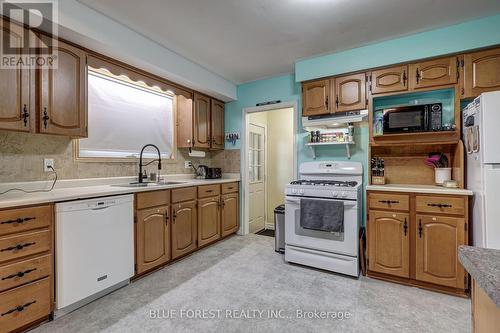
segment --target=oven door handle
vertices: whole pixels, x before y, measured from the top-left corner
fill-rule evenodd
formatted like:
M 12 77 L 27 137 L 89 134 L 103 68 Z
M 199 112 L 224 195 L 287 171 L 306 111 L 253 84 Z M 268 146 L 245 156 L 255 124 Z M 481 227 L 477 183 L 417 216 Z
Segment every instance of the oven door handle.
M 286 203 L 293 204 L 300 204 L 300 199 L 297 199 L 285 198 L 285 205 Z M 346 201 L 348 200 L 344 201 L 344 206 L 347 207 L 352 207 L 357 205 L 357 202 L 353 201 Z M 341 200 L 323 199 L 319 199 L 319 198 L 316 200 L 324 200 L 335 201 L 339 201 Z

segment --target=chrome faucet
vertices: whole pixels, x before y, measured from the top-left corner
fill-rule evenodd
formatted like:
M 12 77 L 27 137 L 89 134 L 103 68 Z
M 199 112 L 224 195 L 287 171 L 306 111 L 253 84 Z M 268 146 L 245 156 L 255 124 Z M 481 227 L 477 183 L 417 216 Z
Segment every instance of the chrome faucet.
M 143 182 L 143 178 L 142 171 L 143 166 L 146 166 L 156 161 L 156 159 L 149 162 L 143 165 L 142 161 L 143 157 L 143 153 L 146 148 L 148 147 L 152 147 L 156 149 L 158 153 L 158 171 L 162 170 L 161 169 L 161 154 L 159 149 L 156 145 L 152 144 L 146 144 L 142 149 L 140 153 L 139 169 L 138 182 L 141 183 Z

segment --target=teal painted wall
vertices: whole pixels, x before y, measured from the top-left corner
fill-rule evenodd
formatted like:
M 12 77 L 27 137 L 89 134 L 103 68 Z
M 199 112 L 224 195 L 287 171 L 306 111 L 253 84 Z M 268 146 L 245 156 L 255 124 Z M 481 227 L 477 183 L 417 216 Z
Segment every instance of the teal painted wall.
M 425 58 L 464 51 L 493 45 L 500 44 L 500 15 L 496 15 L 442 28 L 398 38 L 332 54 L 297 61 L 295 65 L 296 82 L 300 82 L 317 78 L 345 73 Z
M 242 108 L 253 107 L 258 103 L 275 100 L 280 100 L 284 102 L 298 101 L 299 116 L 301 116 L 300 81 L 375 67 L 462 51 L 485 46 L 500 44 L 500 15 L 497 15 L 444 28 L 379 43 L 347 51 L 296 62 L 295 74 L 284 75 L 242 84 L 237 87 L 237 100 L 226 104 L 225 121 L 225 132 L 239 132 L 242 136 Z M 363 165 L 366 185 L 368 174 L 368 145 L 369 139 L 368 124 L 364 123 L 355 128 L 355 144 L 351 160 L 361 162 Z M 308 133 L 302 130 L 302 125 L 299 120 L 297 137 L 298 163 L 312 160 L 309 150 L 304 144 L 307 140 Z M 317 160 L 346 160 L 344 147 L 322 147 L 317 150 Z M 399 97 L 394 100 L 379 99 L 378 104 L 382 105 L 399 104 L 403 99 L 428 98 L 440 97 L 447 103 L 447 92 L 442 92 L 437 95 L 419 96 L 412 95 Z M 226 142 L 226 149 L 241 149 L 241 140 L 237 140 L 236 146 Z

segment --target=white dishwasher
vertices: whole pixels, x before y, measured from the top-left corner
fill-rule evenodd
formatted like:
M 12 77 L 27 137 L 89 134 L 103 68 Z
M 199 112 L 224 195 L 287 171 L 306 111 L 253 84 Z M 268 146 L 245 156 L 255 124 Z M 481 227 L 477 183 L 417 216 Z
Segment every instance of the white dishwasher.
M 56 316 L 63 315 L 129 283 L 129 279 L 134 275 L 134 248 L 133 195 L 123 195 L 60 203 L 56 203 Z

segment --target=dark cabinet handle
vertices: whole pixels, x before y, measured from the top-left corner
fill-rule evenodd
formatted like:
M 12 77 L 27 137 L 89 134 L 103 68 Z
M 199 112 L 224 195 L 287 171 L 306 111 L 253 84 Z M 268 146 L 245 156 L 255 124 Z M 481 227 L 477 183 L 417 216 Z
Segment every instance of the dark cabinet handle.
M 234 187 L 228 187 L 229 191 L 230 190 L 234 189 Z
M 389 204 L 389 205 L 392 204 L 397 204 L 400 202 L 396 200 L 379 200 L 380 203 Z
M 10 314 L 14 312 L 21 312 L 26 308 L 35 303 L 36 303 L 36 301 L 32 301 L 22 305 L 20 305 L 14 308 L 9 310 L 6 312 L 1 314 L 2 317 L 6 315 Z
M 431 207 L 446 208 L 450 208 L 453 206 L 449 204 L 433 203 L 428 203 L 430 204 L 426 204 Z
M 18 218 L 13 220 L 9 220 L 1 222 L 0 223 L 1 224 L 11 224 L 16 223 L 20 224 L 25 222 L 28 221 L 36 219 L 36 217 L 28 217 L 24 218 Z
M 9 251 L 17 250 L 21 250 L 26 247 L 37 244 L 35 243 L 37 242 L 31 242 L 33 243 L 18 244 L 14 246 L 8 247 L 0 250 L 0 252 Z
M 406 86 L 407 78 L 406 71 L 404 70 L 402 75 L 403 85 Z
M 206 190 L 207 193 L 209 193 L 213 192 L 213 190 Z
M 42 119 L 43 119 L 44 128 L 47 129 L 49 117 L 48 114 L 47 109 L 48 108 L 44 107 L 43 115 Z
M 419 238 L 422 238 L 422 232 L 423 230 L 421 220 L 419 220 L 419 228 L 418 226 L 419 234 Z
M 328 109 L 329 103 L 329 98 L 330 97 L 326 96 L 325 103 L 326 108 Z
M 175 222 L 177 217 L 176 212 L 174 209 L 173 214 L 172 219 L 173 217 L 172 221 L 175 225 Z
M 1 281 L 11 279 L 17 277 L 19 277 L 20 278 L 29 273 L 38 270 L 35 268 L 31 269 L 28 269 L 24 271 L 20 271 L 14 274 L 12 274 L 8 276 L 4 277 L 0 280 L 3 280 Z
M 419 84 L 421 77 L 418 67 L 416 70 L 416 83 Z
M 27 127 L 28 121 L 28 119 L 30 115 L 28 111 L 27 106 L 28 105 L 24 104 L 22 115 L 23 119 L 24 127 Z
M 337 94 L 336 96 L 336 105 L 337 109 L 339 105 L 339 98 Z
M 406 237 L 408 228 L 407 222 L 407 218 L 405 218 L 404 221 L 403 230 L 404 228 L 404 234 Z

